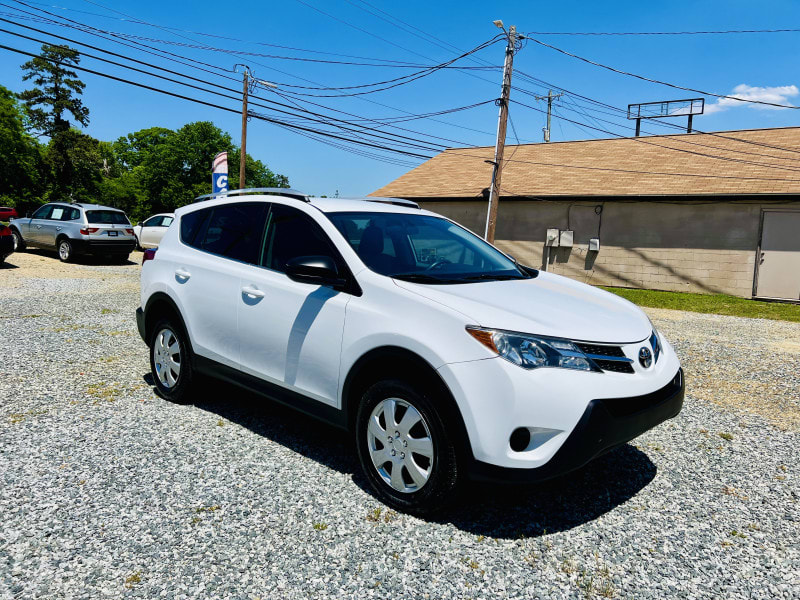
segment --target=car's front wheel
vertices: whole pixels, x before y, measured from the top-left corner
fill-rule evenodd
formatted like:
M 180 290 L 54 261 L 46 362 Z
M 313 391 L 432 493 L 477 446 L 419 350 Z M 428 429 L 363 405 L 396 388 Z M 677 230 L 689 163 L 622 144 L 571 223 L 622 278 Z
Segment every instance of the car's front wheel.
M 175 324 L 169 319 L 163 319 L 156 324 L 153 335 L 150 341 L 150 360 L 152 376 L 159 395 L 170 401 L 178 403 L 187 403 L 193 377 L 193 372 L 188 341 L 181 327 Z
M 12 229 L 13 243 L 13 248 L 15 252 L 20 252 L 26 250 L 26 245 L 20 233 L 16 229 Z
M 425 386 L 411 384 L 398 380 L 385 380 L 372 385 L 362 397 L 356 419 L 356 440 L 359 459 L 363 470 L 372 487 L 385 503 L 399 510 L 417 514 L 427 514 L 444 506 L 453 496 L 460 478 L 457 456 L 452 433 L 448 430 L 434 401 Z

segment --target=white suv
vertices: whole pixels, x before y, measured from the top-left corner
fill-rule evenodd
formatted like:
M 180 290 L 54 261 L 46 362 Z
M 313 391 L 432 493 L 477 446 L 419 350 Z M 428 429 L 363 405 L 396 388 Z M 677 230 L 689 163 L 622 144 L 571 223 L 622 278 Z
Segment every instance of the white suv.
M 291 190 L 267 193 L 232 195 L 179 208 L 157 251 L 146 250 L 141 277 L 141 307 L 136 311 L 140 334 L 149 347 L 154 383 L 160 395 L 177 402 L 191 401 L 196 373 L 208 374 L 263 394 L 352 432 L 363 471 L 379 497 L 392 507 L 421 514 L 441 506 L 467 476 L 485 480 L 540 481 L 572 470 L 679 413 L 684 397 L 684 377 L 676 354 L 639 308 L 617 296 L 567 278 L 523 266 L 456 223 L 406 201 L 390 199 L 311 199 Z

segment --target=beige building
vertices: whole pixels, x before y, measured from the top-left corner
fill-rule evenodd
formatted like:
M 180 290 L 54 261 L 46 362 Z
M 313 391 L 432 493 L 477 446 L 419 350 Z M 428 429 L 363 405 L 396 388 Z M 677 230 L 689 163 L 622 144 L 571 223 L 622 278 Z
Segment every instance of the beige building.
M 495 244 L 524 263 L 593 284 L 721 294 L 800 301 L 800 128 L 768 129 L 506 146 Z M 413 199 L 428 209 L 445 215 L 482 235 L 485 227 L 493 147 L 448 149 L 371 194 Z

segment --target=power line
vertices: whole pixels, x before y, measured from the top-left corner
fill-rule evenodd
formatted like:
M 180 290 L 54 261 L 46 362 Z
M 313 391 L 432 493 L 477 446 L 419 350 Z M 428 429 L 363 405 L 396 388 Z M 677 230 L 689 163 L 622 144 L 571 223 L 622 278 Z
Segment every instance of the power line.
M 612 67 L 572 53 L 537 39 L 529 36 L 528 35 L 527 39 L 565 55 L 595 66 L 620 74 L 636 78 L 641 80 L 703 95 L 749 103 L 791 109 L 798 109 L 798 106 L 788 105 L 756 100 L 745 99 L 727 95 L 713 93 L 671 83 L 648 77 L 636 74 Z
M 645 32 L 554 32 L 540 31 L 530 32 L 531 35 L 577 36 L 666 36 L 689 35 L 733 34 L 783 33 L 790 32 L 800 32 L 800 29 L 745 29 L 743 30 L 717 30 L 695 31 L 655 31 Z
M 240 114 L 240 110 L 234 109 L 169 91 L 88 68 L 50 59 L 52 63 L 65 65 L 72 69 L 75 69 L 145 89 L 229 112 Z M 253 114 L 254 118 L 293 129 L 312 133 L 356 144 L 405 155 L 417 158 L 429 159 L 431 156 L 406 151 L 378 144 L 345 138 L 334 134 L 280 121 L 263 115 Z M 13 52 L 31 57 L 37 57 L 37 54 L 0 44 L 0 48 Z
M 770 168 L 775 169 L 793 171 L 800 171 L 800 168 L 768 164 L 742 159 L 731 158 L 668 146 L 656 143 L 645 138 L 624 136 L 605 129 L 596 127 L 557 115 L 558 117 L 566 121 L 611 135 L 618 138 L 627 139 L 639 143 L 655 146 L 674 151 L 720 160 Z M 515 103 L 538 112 L 545 112 L 537 107 L 531 106 L 517 100 L 511 100 Z

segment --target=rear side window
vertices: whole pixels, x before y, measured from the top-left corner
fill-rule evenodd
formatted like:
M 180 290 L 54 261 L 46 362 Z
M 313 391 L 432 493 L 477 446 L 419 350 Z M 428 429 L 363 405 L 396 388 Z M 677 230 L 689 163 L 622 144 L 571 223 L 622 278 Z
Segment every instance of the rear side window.
M 273 204 L 270 216 L 269 230 L 261 254 L 260 265 L 279 272 L 285 272 L 287 262 L 294 258 L 302 256 L 326 256 L 332 258 L 341 269 L 345 268 L 343 262 L 327 235 L 313 219 L 301 211 L 291 207 L 279 204 Z
M 61 218 L 62 221 L 69 221 L 78 220 L 80 217 L 80 210 L 76 208 L 67 208 L 64 212 Z
M 209 208 L 207 209 L 199 210 L 188 213 L 182 216 L 180 222 L 180 236 L 183 243 L 189 246 L 200 249 L 203 239 L 208 219 L 213 209 Z
M 259 253 L 265 222 L 267 204 L 262 202 L 251 202 L 247 203 L 232 203 L 214 206 L 200 249 L 238 261 L 254 264 L 258 262 Z
M 92 210 L 86 212 L 88 224 L 115 224 L 128 225 L 130 224 L 124 213 L 118 211 L 108 210 Z

